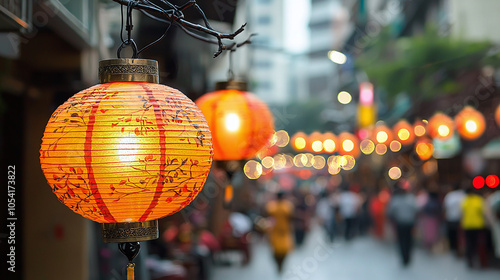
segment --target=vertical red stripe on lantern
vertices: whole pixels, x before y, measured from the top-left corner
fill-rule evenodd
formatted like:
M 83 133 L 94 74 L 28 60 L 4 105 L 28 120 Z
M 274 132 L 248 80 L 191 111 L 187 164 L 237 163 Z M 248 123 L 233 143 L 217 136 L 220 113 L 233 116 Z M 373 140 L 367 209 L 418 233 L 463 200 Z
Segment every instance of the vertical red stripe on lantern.
M 100 95 L 92 105 L 92 109 L 89 117 L 89 121 L 86 132 L 86 136 L 84 146 L 84 153 L 85 165 L 87 169 L 89 181 L 90 188 L 99 209 L 103 215 L 104 219 L 109 222 L 116 222 L 103 200 L 97 186 L 94 175 L 92 164 L 92 137 L 95 121 L 95 116 L 97 112 L 100 102 L 106 94 L 106 90 L 109 86 L 105 86 L 101 91 Z
M 145 221 L 149 215 L 152 211 L 157 205 L 162 192 L 163 184 L 165 177 L 165 153 L 166 147 L 165 142 L 165 131 L 163 127 L 163 122 L 161 112 L 158 104 L 152 92 L 146 85 L 142 84 L 142 86 L 146 92 L 149 98 L 149 102 L 152 103 L 155 115 L 158 130 L 159 134 L 159 141 L 161 154 L 160 159 L 159 180 L 158 180 L 154 196 L 149 206 L 142 216 L 140 217 L 139 221 Z

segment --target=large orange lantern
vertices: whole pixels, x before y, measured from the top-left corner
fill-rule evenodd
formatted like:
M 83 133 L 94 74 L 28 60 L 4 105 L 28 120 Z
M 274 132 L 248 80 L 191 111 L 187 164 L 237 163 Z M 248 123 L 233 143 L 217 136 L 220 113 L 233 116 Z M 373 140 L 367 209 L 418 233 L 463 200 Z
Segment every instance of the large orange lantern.
M 414 128 L 405 120 L 399 120 L 393 127 L 393 132 L 395 136 L 396 139 L 403 145 L 409 145 L 413 143 L 415 139 Z
M 466 106 L 465 108 L 458 113 L 455 117 L 455 124 L 459 133 L 464 139 L 469 140 L 474 140 L 480 137 L 484 133 L 486 125 L 485 118 L 481 113 L 470 106 Z
M 393 139 L 393 134 L 391 129 L 382 123 L 381 125 L 376 126 L 374 130 L 373 131 L 372 137 L 374 138 L 374 142 L 379 144 L 383 144 L 387 146 L 388 146 Z
M 100 62 L 99 72 L 101 84 L 79 92 L 57 108 L 48 122 L 42 141 L 40 152 L 41 167 L 50 186 L 58 199 L 72 210 L 84 217 L 103 224 L 103 238 L 105 242 L 131 242 L 158 238 L 157 219 L 173 214 L 189 204 L 202 189 L 212 164 L 212 137 L 207 123 L 202 113 L 192 101 L 176 89 L 158 84 L 158 69 L 156 61 L 139 59 L 114 59 Z
M 291 139 L 291 144 L 292 146 L 295 150 L 300 152 L 305 151 L 307 145 L 308 137 L 305 133 L 301 132 L 298 132 L 294 134 Z
M 323 134 L 323 148 L 324 152 L 329 153 L 334 153 L 337 149 L 338 151 L 338 142 L 337 138 L 334 134 L 330 132 L 327 132 Z
M 359 156 L 359 142 L 358 138 L 354 135 L 350 133 L 346 132 L 343 132 L 339 134 L 338 138 L 338 142 L 339 146 L 338 151 L 341 155 L 350 155 L 354 157 L 355 158 Z
M 433 117 L 429 119 L 427 129 L 429 136 L 433 138 L 437 138 L 441 140 L 445 140 L 451 138 L 454 133 L 454 123 L 452 119 L 448 116 L 442 113 L 436 113 Z
M 214 160 L 224 161 L 249 159 L 255 156 L 258 151 L 266 145 L 274 132 L 274 119 L 267 105 L 256 96 L 246 90 L 246 83 L 237 81 L 229 81 L 227 82 L 219 82 L 216 86 L 216 91 L 206 94 L 199 98 L 196 103 L 205 116 L 212 132 L 214 152 Z

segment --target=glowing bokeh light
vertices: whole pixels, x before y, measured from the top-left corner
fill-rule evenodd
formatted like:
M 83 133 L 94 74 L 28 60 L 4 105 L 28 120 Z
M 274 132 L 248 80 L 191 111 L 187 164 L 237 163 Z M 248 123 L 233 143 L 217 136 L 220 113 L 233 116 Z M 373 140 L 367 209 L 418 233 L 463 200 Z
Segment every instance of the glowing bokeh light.
M 346 55 L 338 51 L 333 50 L 328 52 L 328 56 L 331 61 L 338 64 L 344 64 L 347 60 L 347 59 Z
M 286 131 L 282 130 L 280 130 L 275 133 L 276 139 L 276 145 L 279 147 L 284 147 L 289 144 L 290 139 L 289 135 Z
M 338 95 L 337 98 L 340 103 L 345 105 L 350 103 L 352 101 L 352 97 L 349 93 L 345 91 L 341 91 Z
M 263 158 L 261 162 L 262 166 L 264 166 L 266 168 L 272 168 L 274 164 L 274 159 L 272 157 L 268 156 L 264 158 Z
M 314 168 L 319 170 L 320 169 L 324 168 L 326 164 L 326 161 L 324 157 L 319 155 L 315 155 L 317 156 L 314 156 L 314 160 L 313 165 Z
M 400 151 L 402 146 L 400 142 L 395 140 L 390 143 L 389 147 L 392 152 L 396 152 Z
M 258 179 L 262 174 L 262 165 L 258 162 L 254 160 L 249 160 L 244 166 L 243 171 L 244 169 L 244 174 L 250 179 Z
M 375 148 L 375 152 L 379 155 L 384 155 L 387 151 L 387 146 L 383 144 L 377 144 Z
M 402 172 L 400 168 L 395 166 L 393 167 L 391 167 L 388 172 L 389 177 L 393 180 L 397 180 L 402 177 Z
M 488 175 L 485 180 L 486 185 L 490 188 L 495 188 L 499 185 L 500 181 L 499 182 L 499 177 L 495 175 Z
M 473 179 L 472 184 L 473 182 L 473 187 L 477 189 L 481 189 L 485 184 L 485 179 L 481 176 L 477 176 Z
M 368 155 L 372 153 L 375 149 L 375 145 L 372 141 L 368 139 L 365 139 L 361 141 L 360 145 L 360 149 L 364 155 L 365 154 Z

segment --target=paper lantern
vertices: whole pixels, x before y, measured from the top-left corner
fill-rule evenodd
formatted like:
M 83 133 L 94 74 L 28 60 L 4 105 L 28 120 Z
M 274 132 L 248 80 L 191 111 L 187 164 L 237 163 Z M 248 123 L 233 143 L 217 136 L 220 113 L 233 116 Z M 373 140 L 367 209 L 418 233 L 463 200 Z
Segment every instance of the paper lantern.
M 393 133 L 395 137 L 402 145 L 407 146 L 405 145 L 410 145 L 414 142 L 415 138 L 414 128 L 405 120 L 399 120 L 393 127 Z
M 459 133 L 464 139 L 469 140 L 474 140 L 480 137 L 484 133 L 486 125 L 485 119 L 483 115 L 472 107 L 467 106 L 455 116 L 455 124 Z
M 199 98 L 196 103 L 205 116 L 212 132 L 214 152 L 214 160 L 238 160 L 249 159 L 255 156 L 258 151 L 265 146 L 274 133 L 274 119 L 267 105 L 255 95 L 246 91 L 246 83 L 237 81 L 229 81 L 227 82 L 219 82 L 216 86 L 216 91 L 206 94 Z
M 394 137 L 393 136 L 392 130 L 385 125 L 382 124 L 377 126 L 376 127 L 373 132 L 372 136 L 375 143 L 387 145 L 392 141 Z
M 338 140 L 336 136 L 332 133 L 331 132 L 327 132 L 323 134 L 323 148 L 324 152 L 329 153 L 334 153 L 338 148 Z
M 158 84 L 158 69 L 156 61 L 139 59 L 114 59 L 100 62 L 99 72 L 101 84 L 79 92 L 57 108 L 48 122 L 42 141 L 40 152 L 41 167 L 49 184 L 59 200 L 75 212 L 84 217 L 103 224 L 103 237 L 105 242 L 129 242 L 154 239 L 158 237 L 157 219 L 173 214 L 189 204 L 202 189 L 211 167 L 213 151 L 210 131 L 203 115 L 193 102 L 178 90 Z
M 448 139 L 452 137 L 454 133 L 454 123 L 452 119 L 448 116 L 442 113 L 436 113 L 429 121 L 427 126 L 427 130 L 430 137 L 439 139 L 444 140 Z
M 291 140 L 291 144 L 293 148 L 297 151 L 305 151 L 305 150 L 307 143 L 308 137 L 305 133 L 301 132 L 298 132 L 292 136 Z
M 355 158 L 359 156 L 359 140 L 353 134 L 347 132 L 343 132 L 338 135 L 339 142 L 339 147 L 338 152 L 342 155 L 350 155 L 354 157 Z

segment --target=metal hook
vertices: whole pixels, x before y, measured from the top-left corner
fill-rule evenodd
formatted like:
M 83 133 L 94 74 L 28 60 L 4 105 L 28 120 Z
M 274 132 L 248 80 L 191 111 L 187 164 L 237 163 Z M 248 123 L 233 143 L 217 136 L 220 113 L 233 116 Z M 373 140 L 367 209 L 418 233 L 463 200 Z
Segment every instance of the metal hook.
M 134 40 L 132 39 L 127 39 L 129 40 L 125 40 L 119 47 L 117 51 L 117 57 L 120 58 L 121 58 L 121 53 L 122 49 L 130 45 L 133 51 L 132 58 L 136 59 L 137 57 L 138 59 L 138 51 L 137 46 Z

